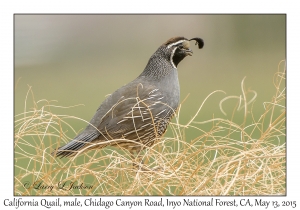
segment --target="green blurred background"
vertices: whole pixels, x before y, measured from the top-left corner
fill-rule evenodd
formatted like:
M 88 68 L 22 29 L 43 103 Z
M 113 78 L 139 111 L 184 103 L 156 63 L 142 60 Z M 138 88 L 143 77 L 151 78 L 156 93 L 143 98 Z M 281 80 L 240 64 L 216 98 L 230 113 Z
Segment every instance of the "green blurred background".
M 195 45 L 191 45 L 194 55 L 183 60 L 178 66 L 181 89 L 181 101 L 190 93 L 181 110 L 180 119 L 181 124 L 187 123 L 195 113 L 206 96 L 214 90 L 224 90 L 227 95 L 217 93 L 208 100 L 195 120 L 200 121 L 219 116 L 226 118 L 219 110 L 219 103 L 222 98 L 229 95 L 241 95 L 241 81 L 246 75 L 245 86 L 256 91 L 258 95 L 255 104 L 255 111 L 259 117 L 263 111 L 263 102 L 270 101 L 275 92 L 273 84 L 273 76 L 277 70 L 279 62 L 286 58 L 286 15 L 281 15 L 14 15 L 15 29 L 15 114 L 22 113 L 28 85 L 32 86 L 36 102 L 41 99 L 58 100 L 52 103 L 60 106 L 85 105 L 67 109 L 52 110 L 56 113 L 76 116 L 89 121 L 106 95 L 132 80 L 142 72 L 148 60 L 158 47 L 168 39 L 175 36 L 183 36 L 187 38 L 199 37 L 203 38 L 205 44 L 203 49 L 199 50 Z M 78 131 L 84 128 L 87 124 L 76 120 L 71 125 Z M 232 104 L 226 102 L 225 111 L 230 113 L 232 109 Z M 237 100 L 231 100 L 236 104 Z

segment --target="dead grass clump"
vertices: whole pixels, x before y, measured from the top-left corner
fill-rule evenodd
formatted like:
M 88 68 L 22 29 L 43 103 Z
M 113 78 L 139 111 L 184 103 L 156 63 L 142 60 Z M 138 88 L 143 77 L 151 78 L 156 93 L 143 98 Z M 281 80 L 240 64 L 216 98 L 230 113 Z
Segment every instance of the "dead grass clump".
M 44 100 L 35 102 L 32 95 L 33 106 L 29 109 L 25 106 L 24 113 L 15 116 L 15 135 L 14 152 L 15 170 L 14 185 L 15 195 L 285 195 L 286 179 L 285 109 L 285 69 L 276 73 L 274 77 L 275 94 L 271 101 L 263 103 L 265 110 L 258 119 L 253 110 L 253 102 L 256 96 L 256 92 L 252 90 L 246 90 L 243 79 L 242 84 L 241 96 L 229 96 L 220 101 L 220 108 L 227 118 L 214 118 L 204 122 L 198 122 L 193 119 L 185 125 L 179 124 L 180 109 L 177 115 L 177 122 L 170 125 L 173 135 L 159 139 L 154 146 L 145 150 L 140 158 L 133 159 L 128 152 L 119 148 L 106 147 L 102 149 L 82 153 L 74 158 L 66 159 L 55 158 L 50 154 L 55 148 L 71 140 L 68 136 L 74 137 L 76 133 L 68 121 L 73 120 L 82 120 L 72 116 L 54 114 L 51 110 L 54 106 L 48 101 Z M 230 99 L 237 99 L 237 105 L 229 119 L 223 108 L 223 103 Z M 156 170 L 142 170 L 132 167 L 132 163 L 139 164 L 141 157 L 144 162 L 142 167 Z M 185 134 L 192 131 L 197 133 L 197 137 L 193 139 L 187 139 Z M 235 117 L 241 113 L 243 119 L 241 123 L 236 122 Z M 208 130 L 201 129 L 204 125 L 209 126 Z M 195 116 L 201 111 L 201 106 Z M 32 93 L 30 88 L 28 93 Z

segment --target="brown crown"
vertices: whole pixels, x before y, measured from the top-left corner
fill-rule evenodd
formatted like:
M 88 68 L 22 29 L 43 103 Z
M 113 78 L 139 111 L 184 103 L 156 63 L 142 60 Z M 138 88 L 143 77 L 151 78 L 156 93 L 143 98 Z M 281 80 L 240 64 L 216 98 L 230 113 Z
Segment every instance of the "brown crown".
M 172 38 L 171 38 L 164 43 L 164 45 L 168 45 L 172 43 L 174 43 L 181 40 L 189 40 L 187 38 L 183 37 L 174 37 Z

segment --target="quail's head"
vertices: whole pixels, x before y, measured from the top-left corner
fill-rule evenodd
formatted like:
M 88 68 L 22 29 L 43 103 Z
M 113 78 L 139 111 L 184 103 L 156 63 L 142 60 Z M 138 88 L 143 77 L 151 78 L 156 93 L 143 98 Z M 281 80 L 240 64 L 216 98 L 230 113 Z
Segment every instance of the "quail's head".
M 168 52 L 170 53 L 170 58 L 172 63 L 176 68 L 180 61 L 181 61 L 187 56 L 192 56 L 193 52 L 190 48 L 190 42 L 191 40 L 195 40 L 198 45 L 199 48 L 202 48 L 204 45 L 204 43 L 202 39 L 200 38 L 194 38 L 190 39 L 190 40 L 184 37 L 175 37 L 170 39 L 166 42 L 163 45 Z

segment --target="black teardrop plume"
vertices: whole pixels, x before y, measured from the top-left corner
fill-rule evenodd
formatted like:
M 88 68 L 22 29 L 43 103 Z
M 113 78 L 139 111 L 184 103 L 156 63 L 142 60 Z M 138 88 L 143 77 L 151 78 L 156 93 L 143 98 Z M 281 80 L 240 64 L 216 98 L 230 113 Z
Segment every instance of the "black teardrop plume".
M 195 45 L 199 44 L 198 45 L 199 49 L 203 48 L 204 44 L 204 43 L 203 39 L 196 37 L 191 39 L 188 41 L 195 40 L 196 41 Z

